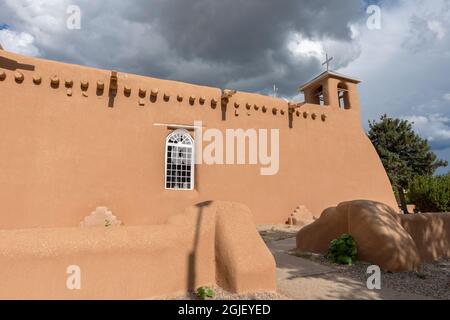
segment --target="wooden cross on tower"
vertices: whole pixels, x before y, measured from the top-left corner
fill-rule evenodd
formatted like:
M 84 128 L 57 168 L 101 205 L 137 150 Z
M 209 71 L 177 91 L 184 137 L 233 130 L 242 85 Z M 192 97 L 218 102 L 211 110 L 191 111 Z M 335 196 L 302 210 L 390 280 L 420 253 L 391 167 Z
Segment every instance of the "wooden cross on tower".
M 322 62 L 322 66 L 326 65 L 326 70 L 328 73 L 329 69 L 329 65 L 330 63 L 334 58 L 335 57 L 330 57 L 329 59 L 327 52 L 326 54 L 326 60 L 323 64 Z

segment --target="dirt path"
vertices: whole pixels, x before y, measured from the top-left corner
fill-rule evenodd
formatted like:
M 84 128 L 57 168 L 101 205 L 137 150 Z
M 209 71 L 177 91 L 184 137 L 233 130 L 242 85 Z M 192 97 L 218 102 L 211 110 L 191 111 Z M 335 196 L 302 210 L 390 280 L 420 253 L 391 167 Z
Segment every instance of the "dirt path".
M 277 265 L 277 281 L 279 293 L 293 299 L 300 300 L 355 299 L 360 300 L 365 299 L 386 300 L 399 299 L 403 300 L 414 299 L 433 299 L 426 296 L 403 293 L 387 288 L 382 288 L 382 290 L 370 290 L 366 288 L 366 283 L 349 276 L 342 274 L 338 269 L 331 266 L 327 266 L 302 258 L 288 254 L 289 251 L 295 248 L 295 238 L 289 238 L 277 241 L 269 241 L 267 244 L 276 259 Z

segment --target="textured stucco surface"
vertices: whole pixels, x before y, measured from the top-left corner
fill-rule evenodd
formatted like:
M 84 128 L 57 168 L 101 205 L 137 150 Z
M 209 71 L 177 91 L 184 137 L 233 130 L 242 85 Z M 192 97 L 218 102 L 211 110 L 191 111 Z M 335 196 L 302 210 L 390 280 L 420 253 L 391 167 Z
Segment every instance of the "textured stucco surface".
M 358 255 L 359 259 L 375 264 L 386 270 L 395 272 L 404 271 L 419 270 L 422 261 L 432 261 L 450 257 L 450 216 L 446 214 L 427 214 L 405 215 L 398 214 L 395 210 L 383 203 L 361 200 L 342 203 L 335 207 L 325 210 L 319 219 L 299 231 L 297 235 L 297 248 L 302 251 L 321 253 L 326 253 L 329 247 L 330 242 L 345 233 L 351 234 L 357 243 Z
M 239 293 L 276 290 L 274 258 L 262 241 L 252 221 L 250 210 L 245 206 L 222 202 L 208 202 L 189 208 L 184 215 L 173 216 L 168 224 L 162 225 L 136 227 L 31 229 L 27 230 L 0 230 L 0 273 L 2 277 L 0 292 L 0 299 L 134 299 L 160 297 L 186 292 L 203 285 L 215 285 L 218 281 L 225 289 Z M 81 273 L 81 290 L 67 290 L 66 282 L 69 275 L 65 272 L 70 265 L 79 265 Z M 215 279 L 227 279 L 226 283 Z
M 285 100 L 237 91 L 225 106 L 220 105 L 222 89 L 139 76 L 119 72 L 117 96 L 113 98 L 108 95 L 111 71 L 89 68 L 26 57 L 0 51 L 0 72 L 4 72 L 6 77 L 0 81 L 0 200 L 2 206 L 0 216 L 0 229 L 74 227 L 95 208 L 101 206 L 108 207 L 125 226 L 160 224 L 190 205 L 212 199 L 222 199 L 246 204 L 250 209 L 257 224 L 284 223 L 298 205 L 304 205 L 315 215 L 340 202 L 357 199 L 369 199 L 395 206 L 395 200 L 387 176 L 377 155 L 360 124 L 360 112 L 356 85 L 350 83 L 352 110 L 341 110 L 336 104 L 336 94 L 331 94 L 329 107 L 306 103 L 290 114 Z M 226 129 L 280 129 L 279 172 L 272 176 L 260 176 L 260 165 L 196 165 L 196 190 L 184 192 L 165 190 L 164 185 L 165 138 L 171 131 L 154 123 L 191 125 L 197 120 L 203 121 L 204 129 L 216 128 L 224 133 Z M 328 90 L 337 85 L 337 79 L 328 79 L 327 85 Z M 97 81 L 104 82 L 104 92 L 97 91 Z M 58 86 L 52 86 L 50 81 L 56 77 L 60 81 Z M 146 90 L 146 96 L 142 98 L 138 96 L 139 89 Z M 90 85 L 83 93 L 81 82 L 86 82 Z M 126 86 L 131 90 L 129 97 L 123 93 Z M 150 98 L 150 92 L 158 90 L 156 98 Z M 73 83 L 72 89 L 66 88 L 66 80 Z M 23 81 L 15 79 L 17 72 L 23 76 Z M 184 98 L 180 103 L 177 98 L 178 94 Z M 190 103 L 190 96 L 195 96 L 194 103 Z M 213 99 L 219 103 L 215 106 L 211 103 Z M 170 96 L 168 101 L 163 99 L 164 95 Z M 200 105 L 200 97 L 206 101 Z M 276 115 L 271 111 L 277 107 Z
M 443 258 L 450 257 L 450 213 L 424 213 L 426 214 L 402 215 L 399 217 L 402 225 L 412 237 L 416 244 L 422 259 L 426 261 L 434 261 Z

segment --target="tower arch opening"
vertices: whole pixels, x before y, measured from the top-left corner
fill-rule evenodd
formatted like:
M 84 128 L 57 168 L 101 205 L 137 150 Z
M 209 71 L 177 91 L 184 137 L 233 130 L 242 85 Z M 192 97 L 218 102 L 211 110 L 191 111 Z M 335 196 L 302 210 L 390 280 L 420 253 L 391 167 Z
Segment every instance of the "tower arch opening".
M 338 92 L 339 106 L 340 109 L 348 110 L 352 108 L 351 107 L 349 96 L 349 90 L 348 85 L 344 82 L 340 82 L 337 87 Z

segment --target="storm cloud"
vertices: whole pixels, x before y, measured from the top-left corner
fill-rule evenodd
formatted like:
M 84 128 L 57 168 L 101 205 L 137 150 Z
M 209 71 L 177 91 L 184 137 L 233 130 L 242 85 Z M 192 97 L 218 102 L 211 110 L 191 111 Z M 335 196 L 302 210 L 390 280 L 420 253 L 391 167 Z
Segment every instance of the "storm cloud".
M 325 69 L 321 65 L 326 52 L 333 56 L 332 69 L 362 79 L 360 90 L 364 125 L 367 129 L 367 119 L 375 119 L 384 113 L 414 121 L 416 130 L 430 141 L 433 148 L 442 158 L 450 160 L 450 81 L 447 73 L 450 68 L 450 0 L 396 0 L 392 1 L 374 0 L 134 0 L 127 1 L 110 0 L 3 0 L 0 4 L 0 42 L 7 50 L 67 62 L 218 87 L 271 94 L 275 84 L 280 96 L 291 99 L 302 99 L 296 89 Z M 370 30 L 365 23 L 369 16 L 365 10 L 370 3 L 381 7 L 381 30 Z M 66 27 L 68 5 L 77 5 L 81 10 L 81 30 L 71 30 Z
M 293 95 L 298 86 L 319 71 L 321 56 L 311 57 L 297 55 L 289 49 L 289 44 L 300 37 L 317 41 L 334 41 L 352 46 L 350 24 L 359 20 L 365 15 L 362 3 L 358 0 L 329 1 L 325 0 L 304 1 L 292 0 L 223 0 L 219 1 L 203 0 L 67 1 L 16 1 L 6 0 L 2 7 L 0 21 L 9 25 L 12 30 L 33 35 L 38 52 L 44 57 L 59 60 L 87 64 L 98 67 L 119 69 L 125 71 L 222 87 L 252 91 L 264 91 L 276 84 L 283 95 Z M 67 8 L 71 3 L 80 7 L 82 15 L 80 31 L 66 29 Z M 340 59 L 335 67 L 341 67 L 352 60 Z

